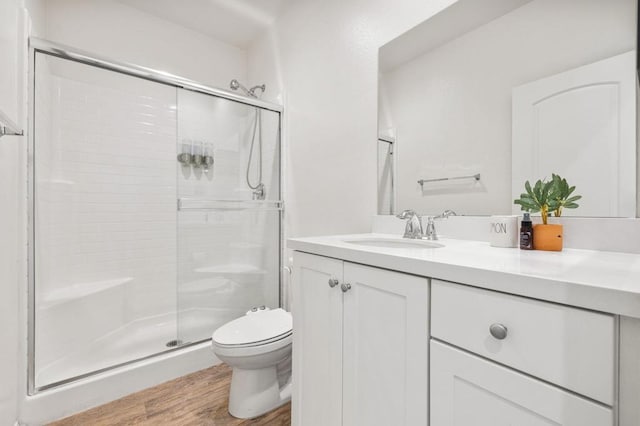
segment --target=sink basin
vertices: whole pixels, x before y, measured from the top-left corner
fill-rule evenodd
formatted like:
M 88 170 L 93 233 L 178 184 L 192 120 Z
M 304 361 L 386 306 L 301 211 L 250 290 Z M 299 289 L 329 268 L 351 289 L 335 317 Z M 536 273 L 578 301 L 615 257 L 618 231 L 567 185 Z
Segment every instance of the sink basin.
M 424 240 L 398 239 L 388 238 L 363 238 L 359 239 L 352 239 L 342 240 L 346 243 L 370 247 L 389 248 L 414 249 L 431 249 L 444 247 L 444 244 L 432 241 Z

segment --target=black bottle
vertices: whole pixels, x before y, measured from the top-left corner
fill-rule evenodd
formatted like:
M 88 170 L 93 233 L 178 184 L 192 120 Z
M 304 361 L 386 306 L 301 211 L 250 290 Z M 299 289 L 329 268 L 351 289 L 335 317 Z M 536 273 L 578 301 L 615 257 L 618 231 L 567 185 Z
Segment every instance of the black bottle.
M 520 234 L 520 249 L 527 250 L 533 250 L 533 239 L 534 237 L 533 232 L 533 228 L 529 213 L 524 213 L 523 219 L 521 223 Z

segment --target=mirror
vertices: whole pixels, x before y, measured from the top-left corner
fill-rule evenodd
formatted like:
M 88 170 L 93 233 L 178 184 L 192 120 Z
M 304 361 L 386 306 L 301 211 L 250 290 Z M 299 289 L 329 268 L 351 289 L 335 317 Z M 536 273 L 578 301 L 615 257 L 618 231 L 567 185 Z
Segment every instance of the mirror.
M 437 214 L 448 208 L 465 215 L 519 214 L 520 208 L 512 203 L 524 189 L 524 182 L 551 177 L 551 173 L 561 174 L 583 197 L 577 210 L 564 210 L 563 216 L 618 217 L 636 217 L 638 196 L 636 118 L 636 40 L 637 0 L 459 0 L 428 20 L 381 47 L 379 53 L 378 212 L 385 215 L 411 208 L 423 214 Z

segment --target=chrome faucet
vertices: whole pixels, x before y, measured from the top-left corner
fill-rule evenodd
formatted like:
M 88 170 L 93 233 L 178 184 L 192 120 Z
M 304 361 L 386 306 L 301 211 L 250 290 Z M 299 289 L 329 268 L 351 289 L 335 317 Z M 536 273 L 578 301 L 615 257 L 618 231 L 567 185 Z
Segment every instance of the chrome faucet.
M 407 220 L 404 234 L 402 238 L 418 239 L 422 239 L 423 233 L 422 224 L 420 218 L 416 212 L 412 210 L 403 210 L 405 211 L 395 216 L 400 219 Z
M 425 238 L 428 240 L 438 240 L 437 233 L 435 227 L 435 219 L 445 219 L 451 216 L 455 216 L 457 215 L 454 211 L 450 210 L 446 210 L 438 216 L 427 216 L 427 224 L 425 232 Z

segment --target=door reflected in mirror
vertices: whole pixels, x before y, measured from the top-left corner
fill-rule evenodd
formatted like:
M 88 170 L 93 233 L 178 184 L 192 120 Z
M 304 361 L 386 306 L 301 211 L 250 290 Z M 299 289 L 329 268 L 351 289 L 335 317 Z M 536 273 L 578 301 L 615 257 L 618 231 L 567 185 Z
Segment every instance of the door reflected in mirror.
M 567 179 L 583 197 L 578 209 L 567 211 L 566 215 L 600 217 L 635 217 L 637 209 L 636 66 L 637 0 L 460 0 L 438 14 L 382 47 L 379 53 L 379 138 L 393 139 L 393 145 L 378 141 L 378 212 L 385 215 L 410 208 L 431 215 L 448 208 L 465 215 L 518 214 L 519 208 L 512 203 L 524 189 L 524 182 L 547 178 L 554 172 Z

